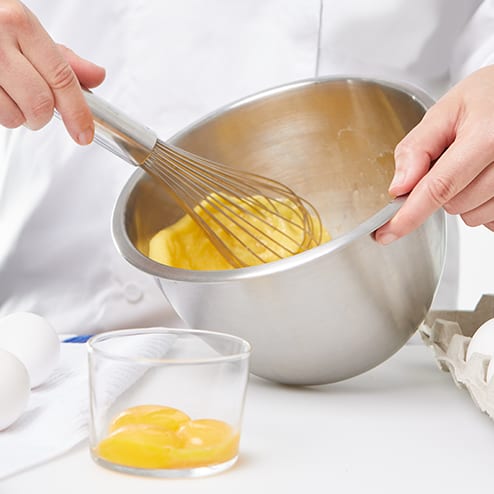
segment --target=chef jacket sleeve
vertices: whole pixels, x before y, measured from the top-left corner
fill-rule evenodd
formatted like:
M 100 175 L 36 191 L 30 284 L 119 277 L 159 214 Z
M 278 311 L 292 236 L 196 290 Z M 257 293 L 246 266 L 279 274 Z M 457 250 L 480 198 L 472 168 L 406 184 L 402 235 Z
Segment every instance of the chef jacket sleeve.
M 466 25 L 458 39 L 453 51 L 450 71 L 451 81 L 455 83 L 467 76 L 471 73 L 480 68 L 494 63 L 494 0 L 485 0 L 480 5 Z

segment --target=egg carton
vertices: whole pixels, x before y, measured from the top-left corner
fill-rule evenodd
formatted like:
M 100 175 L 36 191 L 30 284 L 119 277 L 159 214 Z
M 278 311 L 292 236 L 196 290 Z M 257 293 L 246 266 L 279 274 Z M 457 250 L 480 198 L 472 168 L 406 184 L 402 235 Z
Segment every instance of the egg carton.
M 494 419 L 494 379 L 487 383 L 486 376 L 488 367 L 491 357 L 475 353 L 466 361 L 467 349 L 472 337 L 477 329 L 485 322 L 494 317 L 494 295 L 483 295 L 473 311 L 430 311 L 419 329 L 420 334 L 424 343 L 433 349 L 438 367 L 443 371 L 449 372 L 457 386 L 468 391 L 475 405 L 492 419 Z

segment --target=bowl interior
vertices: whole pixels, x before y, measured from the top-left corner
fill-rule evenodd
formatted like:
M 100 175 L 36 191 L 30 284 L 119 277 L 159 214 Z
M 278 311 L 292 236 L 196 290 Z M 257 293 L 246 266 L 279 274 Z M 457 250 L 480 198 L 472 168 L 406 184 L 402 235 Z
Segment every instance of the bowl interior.
M 285 183 L 312 203 L 318 210 L 325 226 L 334 238 L 346 233 L 383 208 L 390 200 L 387 190 L 394 171 L 393 151 L 396 145 L 423 117 L 427 104 L 419 100 L 416 95 L 397 86 L 376 81 L 356 79 L 329 79 L 314 81 L 305 81 L 263 92 L 222 109 L 204 119 L 172 138 L 170 142 L 191 152 L 230 166 L 262 174 Z M 147 255 L 149 239 L 159 230 L 171 224 L 184 214 L 155 180 L 142 173 L 135 182 L 129 196 L 126 210 L 125 225 L 129 239 L 142 254 Z

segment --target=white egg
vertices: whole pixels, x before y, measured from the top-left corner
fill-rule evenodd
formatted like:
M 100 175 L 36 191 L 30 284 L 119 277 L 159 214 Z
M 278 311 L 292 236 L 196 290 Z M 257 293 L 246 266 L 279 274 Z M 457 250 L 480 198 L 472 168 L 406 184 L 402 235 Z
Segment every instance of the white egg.
M 489 364 L 486 378 L 488 383 L 494 374 L 494 317 L 482 324 L 474 333 L 468 345 L 467 349 L 466 360 L 468 361 L 475 352 L 492 358 Z
M 29 312 L 21 312 L 8 315 L 0 320 L 0 347 L 14 354 L 26 367 L 30 378 L 31 388 L 38 386 L 44 382 L 50 375 L 58 364 L 60 353 L 60 341 L 54 329 L 43 317 Z
M 24 364 L 14 355 L 6 350 L 0 349 L 0 431 L 7 428 L 17 420 L 25 410 L 27 405 L 30 393 L 30 385 L 28 372 Z

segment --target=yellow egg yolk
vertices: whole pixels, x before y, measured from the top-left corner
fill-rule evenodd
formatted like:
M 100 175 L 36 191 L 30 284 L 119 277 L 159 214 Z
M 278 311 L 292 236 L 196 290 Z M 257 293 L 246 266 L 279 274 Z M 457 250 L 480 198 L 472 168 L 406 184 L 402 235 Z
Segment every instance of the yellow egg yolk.
M 99 457 L 112 463 L 137 468 L 152 469 L 171 468 L 174 460 L 174 452 L 179 449 L 181 444 L 179 439 L 173 431 L 168 431 L 159 427 L 142 424 L 131 424 L 115 430 L 108 436 L 99 443 L 97 452 Z
M 110 425 L 108 435 L 98 444 L 96 452 L 99 457 L 109 462 L 130 467 L 148 469 L 181 469 L 201 467 L 224 463 L 236 457 L 238 453 L 239 435 L 230 425 L 223 421 L 212 419 L 204 419 L 192 420 L 184 413 L 174 408 L 154 405 L 144 405 L 127 409 L 116 417 Z
M 133 424 L 142 424 L 151 425 L 174 431 L 178 430 L 180 426 L 191 420 L 190 417 L 181 411 L 174 408 L 157 405 L 142 405 L 129 408 L 117 416 L 112 422 L 110 426 L 110 432 L 125 426 Z
M 189 422 L 185 424 L 178 430 L 177 435 L 182 441 L 183 447 L 178 451 L 177 462 L 183 464 L 182 468 L 187 467 L 196 467 L 206 465 L 213 463 L 223 463 L 235 457 L 238 452 L 239 438 L 239 434 L 234 432 L 232 428 L 224 422 L 212 419 L 197 419 Z
M 194 210 L 241 262 L 244 266 L 251 266 L 288 257 L 330 240 L 330 236 L 316 217 L 309 217 L 312 232 L 310 239 L 306 237 L 302 219 L 295 204 L 287 200 L 275 202 L 277 213 L 272 212 L 273 206 L 266 197 L 254 196 L 243 200 L 236 198 L 225 199 L 212 194 L 209 201 L 202 201 L 200 206 L 196 206 Z M 220 253 L 205 232 L 190 215 L 185 215 L 175 223 L 154 235 L 150 241 L 148 254 L 150 258 L 162 264 L 183 269 L 198 270 L 219 270 L 234 268 Z M 236 213 L 235 221 L 231 220 L 232 215 L 224 216 L 214 207 L 215 202 L 221 206 L 230 201 L 225 207 Z M 223 224 L 225 228 L 219 227 L 214 218 Z

